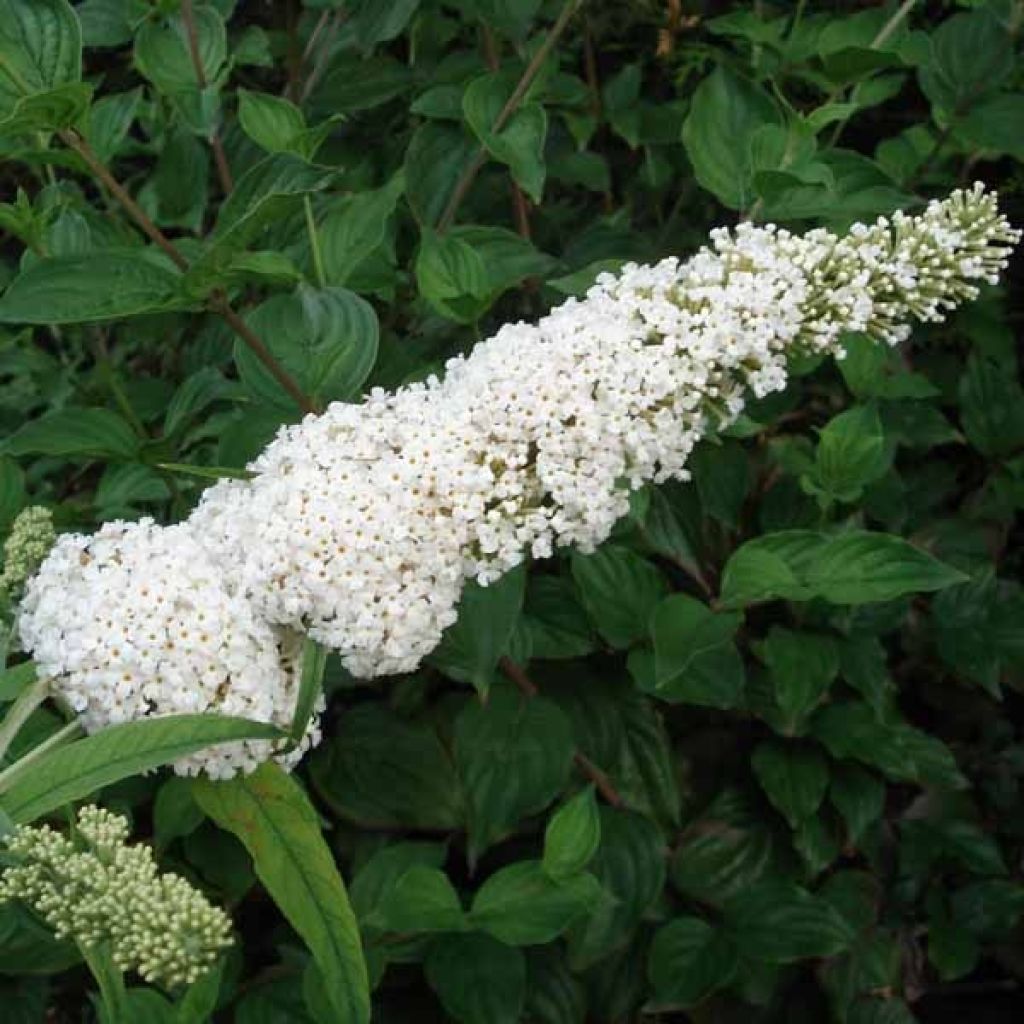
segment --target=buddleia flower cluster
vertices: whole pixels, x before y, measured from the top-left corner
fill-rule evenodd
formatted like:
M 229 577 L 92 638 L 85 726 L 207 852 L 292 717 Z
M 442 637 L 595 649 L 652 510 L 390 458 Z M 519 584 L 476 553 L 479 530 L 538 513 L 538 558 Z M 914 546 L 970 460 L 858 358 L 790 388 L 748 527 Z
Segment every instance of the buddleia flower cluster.
M 0 903 L 17 900 L 25 904 L 62 938 L 67 938 L 86 949 L 106 945 L 120 971 L 137 971 L 145 981 L 171 989 L 192 983 L 212 966 L 231 943 L 231 920 L 179 875 L 159 872 L 148 845 L 127 845 L 129 831 L 127 819 L 94 805 L 80 808 L 72 838 L 45 826 L 20 826 L 4 839 L 12 865 L 0 873 Z
M 647 482 L 687 478 L 687 458 L 698 440 L 739 416 L 747 393 L 763 396 L 786 386 L 788 358 L 797 353 L 841 355 L 844 332 L 861 332 L 889 346 L 907 338 L 910 320 L 935 321 L 998 277 L 1018 236 L 980 185 L 929 205 L 919 216 L 896 214 L 838 237 L 825 229 L 798 235 L 771 225 L 715 230 L 710 244 L 684 263 L 673 259 L 602 275 L 582 300 L 571 299 L 535 324 L 513 323 L 447 365 L 445 374 L 389 393 L 374 389 L 360 405 L 338 403 L 283 430 L 250 467 L 252 479 L 220 481 L 208 490 L 187 522 L 174 527 L 108 525 L 95 538 L 64 537 L 28 588 L 20 622 L 22 643 L 84 714 L 90 729 L 110 721 L 168 712 L 192 698 L 192 710 L 270 709 L 270 721 L 289 721 L 295 685 L 285 638 L 306 634 L 338 653 L 351 673 L 363 677 L 411 671 L 439 642 L 469 578 L 487 585 L 529 557 L 544 558 L 566 544 L 592 551 L 627 511 L 630 492 Z M 211 755 L 209 770 L 221 774 L 254 766 L 262 752 L 249 745 Z

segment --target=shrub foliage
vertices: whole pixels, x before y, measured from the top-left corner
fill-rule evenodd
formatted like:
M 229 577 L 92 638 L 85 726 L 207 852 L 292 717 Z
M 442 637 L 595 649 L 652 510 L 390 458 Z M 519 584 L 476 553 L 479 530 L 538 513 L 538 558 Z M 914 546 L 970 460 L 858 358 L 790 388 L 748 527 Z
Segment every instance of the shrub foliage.
M 977 302 L 893 352 L 850 335 L 845 360 L 801 359 L 786 392 L 751 404 L 736 424 L 694 451 L 691 482 L 641 489 L 608 543 L 589 556 L 566 551 L 464 596 L 459 620 L 421 671 L 368 683 L 309 656 L 328 696 L 324 742 L 291 777 L 271 765 L 225 784 L 150 771 L 218 740 L 278 735 L 242 720 L 177 718 L 123 725 L 62 747 L 65 711 L 37 706 L 15 737 L 0 724 L 0 831 L 90 798 L 127 817 L 164 869 L 184 875 L 233 915 L 236 944 L 214 971 L 185 988 L 145 987 L 104 951 L 59 941 L 20 903 L 0 905 L 0 1016 L 6 1021 L 457 1022 L 461 1024 L 574 1024 L 642 1020 L 896 1023 L 938 1019 L 948 999 L 987 1000 L 1021 982 L 1024 635 L 1018 515 L 1024 504 L 1024 411 L 1010 289 L 988 288 Z M 1001 191 L 1012 221 L 1024 221 L 1022 7 L 1012 0 L 917 4 L 368 0 L 275 3 L 0 0 L 0 531 L 30 504 L 48 506 L 59 529 L 90 531 L 107 519 L 182 519 L 210 480 L 240 472 L 280 427 L 329 402 L 427 377 L 505 321 L 533 318 L 624 262 L 692 252 L 712 226 L 744 219 L 842 230 L 980 178 Z M 9 708 L 35 684 L 12 642 L 0 698 Z

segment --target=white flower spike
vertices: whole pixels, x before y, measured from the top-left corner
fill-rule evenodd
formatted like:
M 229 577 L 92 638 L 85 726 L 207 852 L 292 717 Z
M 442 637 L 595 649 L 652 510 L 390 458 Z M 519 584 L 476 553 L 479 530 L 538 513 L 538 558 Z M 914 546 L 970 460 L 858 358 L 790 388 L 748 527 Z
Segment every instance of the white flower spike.
M 150 524 L 108 524 L 94 538 L 64 537 L 29 585 L 20 619 L 21 642 L 83 714 L 87 727 L 176 710 L 210 710 L 287 723 L 294 700 L 294 638 L 304 632 L 336 651 L 352 674 L 365 677 L 410 671 L 434 648 L 451 622 L 465 580 L 489 583 L 528 557 L 547 557 L 560 545 L 593 550 L 627 511 L 629 492 L 647 482 L 687 478 L 686 460 L 699 439 L 739 415 L 748 391 L 761 396 L 785 387 L 790 354 L 842 353 L 841 336 L 855 330 L 890 345 L 906 339 L 910 320 L 936 321 L 999 276 L 1019 235 L 998 211 L 996 197 L 977 184 L 910 216 L 898 213 L 871 226 L 856 225 L 842 238 L 822 229 L 799 236 L 771 225 L 712 231 L 712 244 L 683 263 L 673 259 L 602 275 L 583 300 L 569 300 L 535 325 L 512 323 L 447 366 L 445 375 L 389 393 L 374 390 L 360 406 L 339 403 L 284 430 L 252 464 L 253 480 L 223 481 L 208 490 L 187 523 L 162 529 Z M 274 753 L 270 743 L 216 747 L 177 767 L 225 776 Z

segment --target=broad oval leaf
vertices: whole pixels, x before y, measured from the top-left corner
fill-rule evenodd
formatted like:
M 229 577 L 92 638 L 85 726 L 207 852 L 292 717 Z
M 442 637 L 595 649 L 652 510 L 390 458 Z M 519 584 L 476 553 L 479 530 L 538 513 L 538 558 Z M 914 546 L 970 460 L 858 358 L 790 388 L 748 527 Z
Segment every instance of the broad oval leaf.
M 98 408 L 73 409 L 67 408 L 47 414 L 25 424 L 3 444 L 3 450 L 11 456 L 40 455 L 92 458 L 128 459 L 134 456 L 140 445 L 140 440 L 131 427 L 120 415 L 110 410 Z
M 526 966 L 522 951 L 499 942 L 484 932 L 443 936 L 431 946 L 425 966 L 427 980 L 452 1018 L 460 1024 L 518 1024 L 526 994 Z
M 340 287 L 316 288 L 302 284 L 293 293 L 272 295 L 246 317 L 247 323 L 306 394 L 319 403 L 357 399 L 377 357 L 380 327 L 373 308 L 353 292 Z M 247 345 L 237 340 L 234 351 L 234 359 L 245 387 L 259 400 L 285 408 L 294 409 L 294 401 Z
M 81 80 L 81 29 L 75 12 L 68 0 L 1 0 L 0 5 L 0 64 L 5 70 L 0 73 L 0 121 L 6 119 L 20 100 L 36 96 L 65 85 L 77 83 Z
M 181 275 L 145 249 L 120 248 L 91 252 L 87 254 L 39 259 L 15 278 L 0 299 L 0 323 L 25 324 L 56 324 L 96 322 L 186 307 L 189 303 L 183 296 Z

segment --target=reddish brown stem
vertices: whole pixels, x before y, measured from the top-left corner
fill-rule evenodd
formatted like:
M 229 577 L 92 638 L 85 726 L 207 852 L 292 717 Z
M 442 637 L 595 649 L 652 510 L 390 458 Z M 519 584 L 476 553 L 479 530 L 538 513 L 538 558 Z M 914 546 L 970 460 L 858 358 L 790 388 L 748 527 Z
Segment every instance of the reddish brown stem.
M 509 179 L 513 203 L 513 209 L 517 232 L 528 242 L 531 238 L 531 231 L 529 219 L 529 207 L 525 196 L 510 172 Z M 486 63 L 492 72 L 498 71 L 500 67 L 500 61 L 497 44 L 494 35 L 489 26 L 485 22 L 482 26 L 482 35 L 483 47 Z
M 620 807 L 624 805 L 623 799 L 605 773 L 581 752 L 577 750 L 574 754 L 574 762 L 583 775 L 589 779 L 608 804 L 615 807 Z M 528 698 L 536 697 L 539 693 L 539 689 L 526 673 L 523 668 L 506 656 L 500 659 L 499 668 L 517 687 Z
M 122 206 L 144 234 L 168 256 L 180 270 L 187 271 L 190 265 L 178 248 L 162 232 L 99 159 L 84 138 L 72 130 L 65 130 L 60 133 L 61 140 L 79 156 L 94 175 Z M 304 412 L 317 412 L 316 406 L 275 358 L 266 346 L 233 309 L 222 294 L 216 293 L 209 300 L 209 308 L 220 315 L 241 338 Z
M 202 91 L 208 84 L 203 64 L 193 6 L 191 0 L 181 0 L 180 10 L 198 86 Z M 209 139 L 223 193 L 227 195 L 233 190 L 233 178 L 218 130 L 215 126 L 211 131 Z
M 521 103 L 547 58 L 564 31 L 581 0 L 567 0 L 553 26 L 524 71 L 511 94 L 492 124 L 491 133 L 498 133 L 504 128 Z M 464 169 L 436 226 L 437 233 L 444 233 L 451 225 L 462 202 L 487 158 L 485 149 L 480 147 L 474 157 Z

